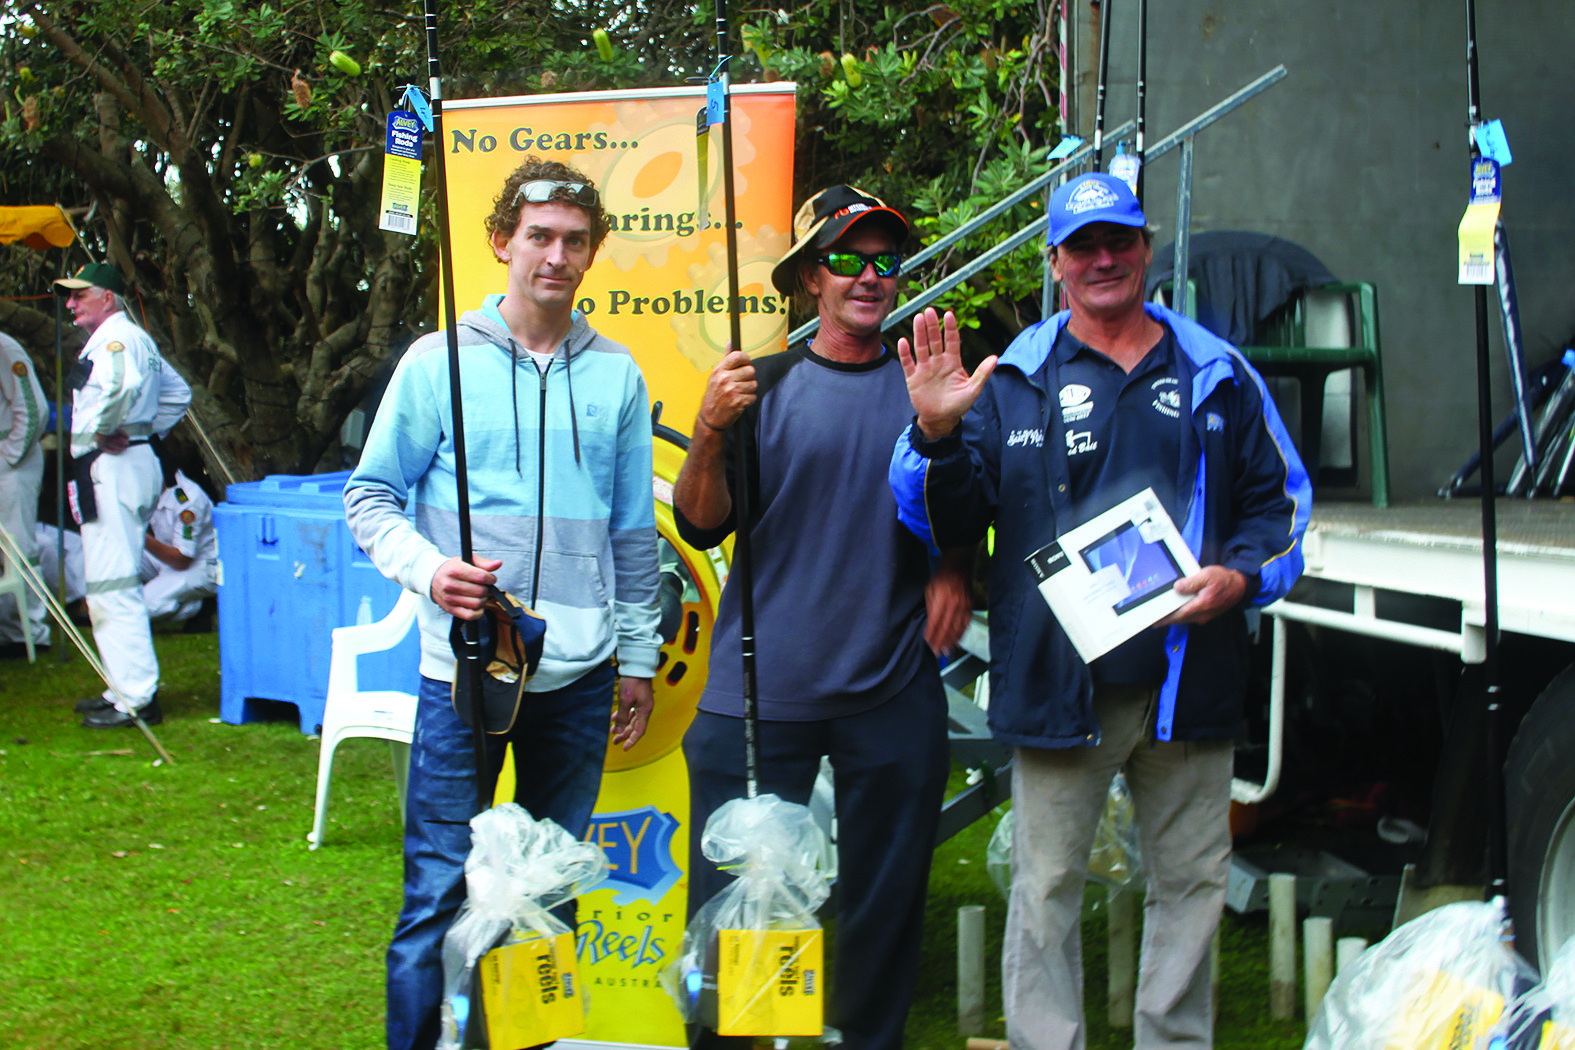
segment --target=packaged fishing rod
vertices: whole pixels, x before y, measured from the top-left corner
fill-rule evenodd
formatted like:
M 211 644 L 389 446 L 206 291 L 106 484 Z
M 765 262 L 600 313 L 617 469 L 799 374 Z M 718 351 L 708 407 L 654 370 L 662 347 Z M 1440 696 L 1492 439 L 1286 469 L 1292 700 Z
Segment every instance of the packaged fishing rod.
M 736 875 L 736 880 L 716 895 L 688 922 L 678 959 L 661 973 L 662 985 L 674 999 L 685 1022 L 714 1030 L 720 1035 L 827 1037 L 823 1022 L 825 987 L 823 931 L 814 913 L 826 899 L 835 876 L 833 855 L 826 837 L 806 808 L 765 793 L 754 798 L 730 800 L 717 810 L 706 824 L 701 846 L 707 859 Z
M 583 1032 L 586 998 L 578 973 L 573 932 L 549 910 L 593 888 L 607 873 L 606 857 L 597 845 L 575 839 L 553 821 L 535 819 L 518 804 L 506 803 L 487 810 L 472 819 L 472 848 L 466 863 L 467 898 L 443 941 L 444 994 L 438 1050 L 516 1050 Z

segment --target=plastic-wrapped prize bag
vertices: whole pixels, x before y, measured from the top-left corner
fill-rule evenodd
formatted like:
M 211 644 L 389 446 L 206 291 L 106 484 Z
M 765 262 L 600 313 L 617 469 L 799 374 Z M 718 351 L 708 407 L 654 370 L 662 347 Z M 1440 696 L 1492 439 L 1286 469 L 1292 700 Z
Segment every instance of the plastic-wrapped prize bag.
M 786 802 L 772 793 L 724 803 L 707 822 L 702 839 L 703 854 L 719 867 L 730 868 L 737 878 L 697 912 L 687 926 L 678 958 L 661 973 L 663 985 L 676 1002 L 685 1022 L 709 1028 L 721 1035 L 824 1036 L 823 932 L 814 913 L 828 896 L 835 873 L 830 844 L 806 807 Z
M 1335 978 L 1310 1024 L 1304 1050 L 1466 1050 L 1483 1044 L 1521 982 L 1529 986 L 1535 974 L 1501 939 L 1503 911 L 1498 905 L 1482 902 L 1462 902 L 1442 906 L 1405 924 L 1365 952 Z
M 605 878 L 608 864 L 600 847 L 576 839 L 551 820 L 537 820 L 517 804 L 505 802 L 472 818 L 472 849 L 465 866 L 467 897 L 443 941 L 444 994 L 438 1050 L 469 1050 L 534 1046 L 584 1031 L 584 994 L 578 978 L 573 933 L 548 910 L 590 889 Z
M 1118 771 L 1112 779 L 1105 807 L 1097 825 L 1087 873 L 1090 879 L 1118 889 L 1140 886 L 1144 879 L 1131 796 L 1123 773 Z M 987 870 L 1004 899 L 1010 900 L 1012 838 L 1016 813 L 1014 809 L 1007 813 L 997 825 L 987 849 Z
M 1542 981 L 1515 1001 L 1495 1034 L 1504 1038 L 1501 1045 L 1518 1050 L 1575 1050 L 1575 939 L 1571 939 L 1557 950 Z

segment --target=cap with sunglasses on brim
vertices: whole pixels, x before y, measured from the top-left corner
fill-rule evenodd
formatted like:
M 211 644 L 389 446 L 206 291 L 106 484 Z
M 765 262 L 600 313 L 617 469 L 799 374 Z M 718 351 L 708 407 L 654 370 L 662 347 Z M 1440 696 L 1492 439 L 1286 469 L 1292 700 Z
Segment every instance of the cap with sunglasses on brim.
M 1122 178 L 1104 173 L 1094 172 L 1081 175 L 1065 183 L 1052 194 L 1048 208 L 1048 244 L 1052 247 L 1058 246 L 1082 227 L 1097 222 L 1105 222 L 1141 228 L 1147 224 L 1141 206 L 1131 188 Z
M 91 263 L 81 267 L 72 277 L 56 279 L 53 284 L 57 292 L 85 289 L 91 287 L 99 287 L 121 295 L 125 294 L 126 287 L 120 272 L 108 263 Z
M 782 295 L 789 296 L 795 291 L 798 265 L 808 251 L 822 249 L 834 243 L 855 225 L 873 219 L 887 226 L 896 237 L 899 245 L 909 234 L 909 224 L 902 214 L 879 199 L 852 186 L 838 185 L 824 190 L 805 201 L 794 217 L 794 244 L 772 270 L 772 284 Z

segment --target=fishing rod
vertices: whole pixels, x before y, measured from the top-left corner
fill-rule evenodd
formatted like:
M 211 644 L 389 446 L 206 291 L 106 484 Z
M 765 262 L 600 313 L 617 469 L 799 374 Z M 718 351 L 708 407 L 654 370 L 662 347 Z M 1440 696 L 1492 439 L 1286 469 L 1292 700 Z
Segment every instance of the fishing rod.
M 1501 737 L 1502 702 L 1498 663 L 1499 618 L 1496 555 L 1497 540 L 1494 472 L 1493 468 L 1491 390 L 1487 290 L 1482 283 L 1473 286 L 1475 311 L 1484 591 L 1484 634 L 1483 684 L 1487 715 L 1485 733 L 1489 764 L 1486 788 L 1489 825 L 1486 846 L 1488 879 L 1487 898 L 1504 903 L 1507 917 L 1507 848 Z M 1477 137 L 1481 116 L 1475 0 L 1466 0 L 1468 131 L 1471 160 L 1477 161 L 1482 155 Z
M 1135 135 L 1135 154 L 1137 162 L 1137 175 L 1134 193 L 1141 209 L 1144 199 L 1145 157 L 1146 93 L 1146 67 L 1148 8 L 1148 0 L 1138 0 L 1137 59 Z
M 1111 26 L 1111 6 L 1115 0 L 1099 0 L 1100 10 L 1100 35 L 1096 98 L 1095 126 L 1093 140 L 1093 171 L 1103 171 L 1103 144 L 1109 64 L 1109 42 Z
M 758 701 L 752 553 L 750 522 L 752 509 L 745 428 L 738 427 L 733 444 L 734 472 L 738 482 L 734 500 L 737 524 L 730 573 L 739 589 L 740 606 L 740 639 L 744 717 L 746 797 L 755 798 L 758 793 L 759 770 L 758 747 Z M 726 0 L 716 0 L 717 68 L 721 96 L 723 176 L 729 302 L 730 346 L 742 350 L 738 249 L 729 63 L 731 58 Z
M 443 145 L 441 80 L 437 26 L 437 0 L 425 0 L 425 19 L 432 126 L 437 162 L 436 177 L 440 267 L 445 313 L 455 467 L 460 556 L 465 563 L 474 564 L 460 366 L 445 153 Z M 479 621 L 462 621 L 462 650 L 455 676 L 464 675 L 469 687 L 471 725 L 474 735 L 473 750 L 476 769 L 476 813 L 488 809 L 485 786 L 486 750 Z

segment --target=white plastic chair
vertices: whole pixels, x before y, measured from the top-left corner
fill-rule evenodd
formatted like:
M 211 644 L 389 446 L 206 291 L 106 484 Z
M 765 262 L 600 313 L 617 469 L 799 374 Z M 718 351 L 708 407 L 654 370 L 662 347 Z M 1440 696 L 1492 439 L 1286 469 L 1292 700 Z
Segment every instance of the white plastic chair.
M 322 845 L 334 750 L 343 740 L 354 737 L 375 737 L 390 741 L 402 822 L 404 817 L 409 751 L 416 718 L 417 698 L 409 693 L 394 691 L 363 691 L 358 686 L 357 656 L 389 650 L 401 644 L 415 626 L 418 597 L 406 590 L 386 617 L 373 623 L 334 628 L 332 632 L 330 671 L 323 718 L 313 830 L 306 836 L 313 851 Z
M 11 559 L 5 557 L 3 568 L 0 568 L 0 595 L 13 594 L 16 605 L 18 618 L 29 663 L 35 662 L 36 655 L 32 632 L 32 625 L 28 611 L 29 591 L 20 570 L 13 564 Z

